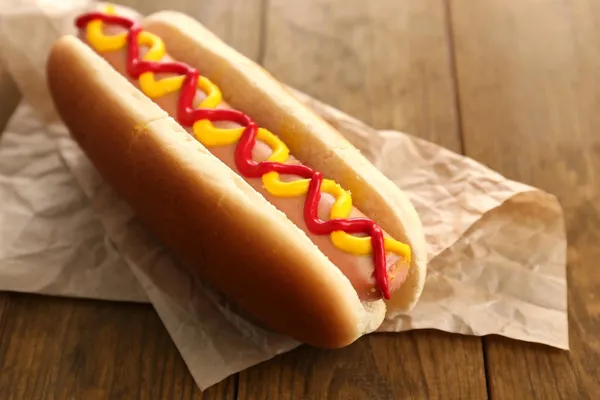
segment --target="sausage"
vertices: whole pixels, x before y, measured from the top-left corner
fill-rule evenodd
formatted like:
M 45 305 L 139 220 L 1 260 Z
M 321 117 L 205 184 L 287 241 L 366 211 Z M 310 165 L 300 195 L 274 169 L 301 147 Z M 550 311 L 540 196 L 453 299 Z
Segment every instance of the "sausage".
M 359 298 L 364 301 L 379 300 L 382 294 L 376 289 L 376 283 L 373 275 L 374 265 L 371 255 L 357 255 L 345 252 L 333 245 L 329 235 L 319 235 L 311 233 L 306 225 L 303 215 L 305 196 L 290 197 L 280 197 L 271 195 L 264 187 L 261 178 L 244 178 L 256 191 L 262 194 L 265 198 L 305 232 L 308 236 L 318 247 L 341 271 L 347 277 L 358 294 Z M 388 272 L 389 289 L 391 293 L 400 288 L 408 275 L 408 264 L 406 260 L 394 253 L 388 252 L 386 256 L 386 265 Z M 97 53 L 102 57 L 117 71 L 126 78 L 131 84 L 140 90 L 140 85 L 137 79 L 131 77 L 126 71 L 126 50 Z M 207 148 L 211 153 L 234 171 L 237 171 L 234 155 L 235 145 L 227 145 Z M 174 92 L 152 100 L 168 113 L 171 117 L 176 118 L 179 92 Z M 323 192 L 318 207 L 318 217 L 323 220 L 328 220 L 330 211 L 335 199 L 332 195 Z M 266 144 L 257 140 L 253 150 L 253 159 L 258 162 L 266 160 L 271 154 L 271 148 Z M 121 28 L 112 26 L 104 26 L 104 32 L 108 35 L 114 35 L 125 31 Z M 213 125 L 222 128 L 236 128 L 241 126 L 233 122 L 217 122 Z M 194 106 L 198 105 L 206 96 L 201 90 L 197 90 Z M 364 217 L 366 216 L 353 206 L 350 217 Z M 297 176 L 285 175 L 280 179 L 287 182 L 301 178 Z M 85 30 L 79 30 L 79 38 L 88 44 Z M 154 78 L 158 80 L 173 75 L 162 73 L 157 73 Z M 217 108 L 232 109 L 224 100 Z M 287 163 L 302 164 L 291 155 Z M 141 46 L 139 54 L 143 55 L 148 50 L 146 46 Z M 162 60 L 167 61 L 172 60 L 167 54 Z M 191 133 L 191 128 L 185 129 Z M 384 232 L 385 237 L 390 236 Z

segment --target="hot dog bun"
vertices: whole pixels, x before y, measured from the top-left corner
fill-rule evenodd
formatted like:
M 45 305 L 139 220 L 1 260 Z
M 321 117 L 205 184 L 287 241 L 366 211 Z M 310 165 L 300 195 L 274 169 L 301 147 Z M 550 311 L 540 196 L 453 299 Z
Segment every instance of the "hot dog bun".
M 161 37 L 173 57 L 196 68 L 221 88 L 225 100 L 234 107 L 243 110 L 262 126 L 278 134 L 300 160 L 310 160 L 310 165 L 335 180 L 352 192 L 353 202 L 364 214 L 373 219 L 393 237 L 408 244 L 412 250 L 411 266 L 408 278 L 387 303 L 388 310 L 410 312 L 421 295 L 427 271 L 427 248 L 421 222 L 416 211 L 405 193 L 379 171 L 353 146 L 337 131 L 301 103 L 265 70 L 226 44 L 197 21 L 184 14 L 173 11 L 161 11 L 146 17 L 142 22 L 144 29 Z
M 304 232 L 236 173 L 212 154 L 161 108 L 134 86 L 101 57 L 77 38 L 67 36 L 56 43 L 49 58 L 47 72 L 49 86 L 58 112 L 75 139 L 105 179 L 134 209 L 142 222 L 202 277 L 257 319 L 273 329 L 318 347 L 342 347 L 381 325 L 387 307 L 383 301 L 362 302 L 347 277 L 319 249 Z M 410 275 L 389 303 L 394 310 L 410 310 L 422 291 L 426 265 L 423 233 L 416 213 L 403 193 L 377 170 L 336 131 L 305 108 L 263 70 L 228 47 L 194 21 L 180 14 L 160 13 L 147 20 L 146 29 L 162 37 L 175 57 L 201 70 L 202 74 L 221 86 L 225 99 L 235 107 L 249 114 L 254 120 L 278 134 L 301 159 L 351 190 L 356 204 L 393 236 L 408 243 L 412 253 Z M 199 34 L 198 29 L 208 35 L 200 36 L 205 48 L 187 40 Z M 171 21 L 176 21 L 178 29 L 190 30 L 189 37 L 173 29 Z M 184 52 L 202 51 L 189 58 Z M 202 66 L 193 60 L 202 56 Z
M 160 108 L 113 69 L 100 57 L 75 37 L 66 36 L 53 45 L 47 66 L 48 84 L 59 115 L 75 139 L 104 178 L 131 206 L 154 234 L 190 265 L 195 267 L 200 275 L 249 313 L 272 329 L 314 346 L 331 348 L 344 346 L 378 327 L 384 318 L 385 308 L 383 301 L 362 303 L 348 280 L 318 249 L 302 231 L 237 175 L 213 156 Z

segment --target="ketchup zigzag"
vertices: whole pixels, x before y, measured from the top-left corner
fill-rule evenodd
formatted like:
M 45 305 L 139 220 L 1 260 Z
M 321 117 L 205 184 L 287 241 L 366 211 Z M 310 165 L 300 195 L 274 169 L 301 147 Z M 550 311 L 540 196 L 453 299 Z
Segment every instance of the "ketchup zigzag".
M 270 161 L 255 162 L 252 158 L 252 149 L 261 130 L 249 116 L 237 110 L 226 109 L 194 108 L 193 101 L 201 78 L 211 83 L 201 76 L 197 70 L 181 62 L 148 61 L 140 59 L 139 37 L 142 32 L 142 26 L 135 21 L 126 17 L 98 12 L 91 12 L 76 18 L 76 26 L 83 30 L 90 22 L 99 21 L 119 26 L 127 30 L 127 72 L 137 80 L 143 73 L 169 73 L 184 76 L 178 103 L 177 119 L 182 126 L 193 127 L 198 121 L 232 121 L 244 128 L 235 150 L 235 163 L 240 173 L 249 178 L 260 178 L 269 173 L 275 173 L 299 176 L 309 182 L 303 212 L 305 222 L 308 228 L 313 234 L 324 235 L 333 235 L 343 232 L 350 234 L 364 233 L 369 235 L 374 267 L 374 275 L 376 286 L 386 300 L 390 295 L 386 261 L 386 247 L 392 247 L 410 263 L 410 255 L 408 246 L 384 237 L 383 230 L 372 220 L 365 218 L 334 218 L 324 221 L 319 218 L 317 212 L 324 180 L 321 173 L 307 166 Z M 284 148 L 285 158 L 287 158 L 287 148 L 281 143 Z

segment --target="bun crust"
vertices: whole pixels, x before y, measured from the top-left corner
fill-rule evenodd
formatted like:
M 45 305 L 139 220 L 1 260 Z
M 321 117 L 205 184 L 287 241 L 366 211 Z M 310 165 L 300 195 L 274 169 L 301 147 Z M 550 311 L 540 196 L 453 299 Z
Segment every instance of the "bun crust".
M 362 304 L 349 281 L 318 249 L 306 235 L 240 177 L 215 157 L 150 99 L 132 85 L 89 47 L 73 36 L 65 36 L 55 43 L 47 63 L 48 85 L 59 114 L 75 139 L 102 176 L 133 209 L 145 225 L 203 278 L 254 317 L 272 329 L 314 346 L 329 348 L 342 347 L 380 326 L 385 314 L 385 304 L 381 301 Z
M 301 103 L 265 70 L 226 44 L 198 22 L 185 14 L 171 11 L 160 11 L 143 20 L 144 29 L 161 37 L 165 43 L 171 56 L 192 66 L 220 87 L 225 100 L 235 108 L 241 109 L 258 123 L 281 137 L 295 157 L 335 180 L 352 193 L 354 205 L 396 239 L 408 244 L 412 251 L 411 267 L 407 279 L 386 304 L 389 313 L 411 311 L 421 295 L 427 271 L 427 249 L 421 222 L 416 211 L 405 193 L 379 171 L 352 145 L 341 134 Z

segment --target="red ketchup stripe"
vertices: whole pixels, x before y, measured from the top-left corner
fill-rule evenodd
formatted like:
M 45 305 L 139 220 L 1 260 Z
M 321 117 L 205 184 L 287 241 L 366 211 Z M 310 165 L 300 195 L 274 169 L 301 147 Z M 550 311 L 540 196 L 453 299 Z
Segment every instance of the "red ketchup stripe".
M 377 288 L 385 299 L 390 298 L 383 230 L 370 219 L 364 218 L 333 219 L 325 221 L 318 218 L 318 206 L 321 196 L 320 190 L 323 179 L 322 174 L 305 165 L 287 164 L 266 161 L 257 162 L 252 159 L 252 150 L 255 145 L 258 128 L 251 118 L 240 111 L 227 109 L 198 109 L 193 107 L 193 101 L 196 95 L 199 72 L 186 64 L 179 62 L 151 62 L 140 60 L 139 54 L 138 37 L 142 30 L 141 25 L 133 20 L 122 16 L 110 15 L 92 11 L 77 18 L 75 24 L 80 29 L 84 29 L 92 20 L 100 20 L 105 23 L 119 26 L 128 30 L 127 72 L 136 79 L 144 72 L 177 74 L 185 76 L 178 103 L 178 120 L 183 126 L 192 127 L 198 120 L 223 121 L 232 121 L 245 128 L 235 150 L 235 163 L 241 174 L 249 178 L 258 178 L 269 172 L 299 176 L 310 181 L 304 208 L 304 217 L 307 227 L 313 234 L 328 235 L 335 231 L 343 231 L 350 234 L 362 233 L 370 235 L 372 245 L 374 269 L 374 276 Z

